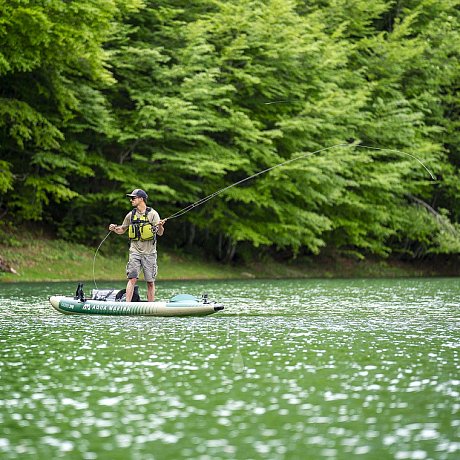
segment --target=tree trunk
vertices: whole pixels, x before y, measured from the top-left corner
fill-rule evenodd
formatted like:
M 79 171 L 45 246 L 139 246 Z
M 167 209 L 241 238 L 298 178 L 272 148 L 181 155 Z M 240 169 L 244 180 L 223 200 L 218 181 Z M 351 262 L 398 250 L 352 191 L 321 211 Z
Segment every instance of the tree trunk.
M 192 247 L 195 239 L 196 233 L 196 227 L 194 224 L 190 224 L 188 227 L 188 232 L 186 244 L 187 247 Z
M 233 259 L 235 255 L 236 252 L 237 242 L 229 238 L 226 252 L 225 261 L 226 263 L 230 263 Z
M 222 243 L 223 237 L 221 233 L 218 234 L 217 249 L 217 254 L 218 260 L 222 260 Z

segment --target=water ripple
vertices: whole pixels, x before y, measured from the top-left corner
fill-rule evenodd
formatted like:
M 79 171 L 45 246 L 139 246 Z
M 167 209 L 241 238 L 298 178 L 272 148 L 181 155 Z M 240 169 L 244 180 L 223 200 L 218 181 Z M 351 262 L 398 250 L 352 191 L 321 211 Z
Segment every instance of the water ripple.
M 0 393 L 0 454 L 2 458 L 81 458 L 86 459 L 215 458 L 321 458 L 456 459 L 460 454 L 460 394 L 459 355 L 460 287 L 457 279 L 421 280 L 317 280 L 159 283 L 159 294 L 166 298 L 183 291 L 199 296 L 205 292 L 225 305 L 223 313 L 203 318 L 90 317 L 61 315 L 48 306 L 48 295 L 73 291 L 70 284 L 0 285 Z

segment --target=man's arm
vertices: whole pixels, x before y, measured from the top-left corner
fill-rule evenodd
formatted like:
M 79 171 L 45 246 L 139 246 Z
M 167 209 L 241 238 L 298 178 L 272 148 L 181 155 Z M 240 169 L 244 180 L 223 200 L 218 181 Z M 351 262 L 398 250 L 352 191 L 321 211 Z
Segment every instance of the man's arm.
M 166 221 L 166 219 L 162 220 L 160 220 L 157 225 L 157 234 L 158 236 L 162 236 L 164 232 L 164 225 Z
M 109 230 L 114 232 L 118 234 L 122 234 L 126 232 L 127 228 L 127 226 L 122 226 L 124 225 L 119 226 L 115 224 L 110 224 L 109 226 Z
M 124 234 L 127 230 L 129 226 L 130 221 L 129 218 L 130 214 L 128 214 L 125 218 L 122 225 L 112 224 L 109 225 L 108 229 L 118 234 Z
M 164 232 L 164 225 L 167 219 L 165 219 L 161 220 L 157 211 L 153 210 L 152 209 L 152 213 L 149 216 L 150 221 L 152 225 L 156 228 L 156 232 L 157 236 L 162 236 Z

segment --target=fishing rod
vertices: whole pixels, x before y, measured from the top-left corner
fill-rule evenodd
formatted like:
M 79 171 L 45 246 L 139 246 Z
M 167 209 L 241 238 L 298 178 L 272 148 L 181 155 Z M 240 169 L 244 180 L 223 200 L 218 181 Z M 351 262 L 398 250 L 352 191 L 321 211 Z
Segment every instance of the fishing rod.
M 437 180 L 435 176 L 430 170 L 417 156 L 407 152 L 395 149 L 382 148 L 360 145 L 340 143 L 327 147 L 322 148 L 312 152 L 308 152 L 299 156 L 284 161 L 268 168 L 262 170 L 243 179 L 214 192 L 207 196 L 200 199 L 178 211 L 161 221 L 165 222 L 180 217 L 192 210 L 204 204 L 208 201 L 214 198 L 228 190 L 243 183 L 277 168 L 316 154 L 340 147 L 349 148 L 360 148 L 378 151 L 384 151 L 402 154 L 407 156 L 417 161 L 428 173 L 433 180 Z M 97 290 L 97 285 L 95 279 L 95 260 L 101 246 L 113 231 L 109 231 L 97 248 L 93 260 L 93 279 Z
M 403 154 L 410 157 L 420 163 L 434 181 L 436 178 L 434 175 L 419 158 L 412 154 L 400 150 L 372 147 L 364 145 L 345 144 L 341 143 L 303 154 L 294 158 L 284 161 L 278 164 L 260 171 L 254 174 L 234 183 L 219 190 L 189 205 L 163 220 L 165 221 L 180 217 L 195 208 L 203 204 L 231 188 L 241 184 L 274 169 L 313 155 L 339 147 L 349 148 L 354 147 L 362 148 L 379 151 L 385 151 Z

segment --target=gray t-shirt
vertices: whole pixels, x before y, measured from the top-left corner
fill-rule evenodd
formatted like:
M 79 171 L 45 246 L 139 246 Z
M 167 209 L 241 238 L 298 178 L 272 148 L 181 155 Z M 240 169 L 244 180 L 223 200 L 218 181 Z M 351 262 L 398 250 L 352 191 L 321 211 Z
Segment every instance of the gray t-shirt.
M 151 254 L 157 252 L 156 245 L 156 238 L 149 241 L 140 241 L 130 240 L 130 252 L 140 254 Z M 155 226 L 159 223 L 160 219 L 158 212 L 153 209 L 151 209 L 148 214 L 148 219 L 151 224 Z M 124 220 L 122 225 L 127 229 L 131 223 L 132 212 L 129 212 L 126 216 Z M 136 214 L 135 218 L 143 217 L 144 213 L 140 213 L 136 209 Z

